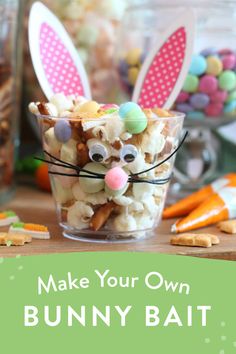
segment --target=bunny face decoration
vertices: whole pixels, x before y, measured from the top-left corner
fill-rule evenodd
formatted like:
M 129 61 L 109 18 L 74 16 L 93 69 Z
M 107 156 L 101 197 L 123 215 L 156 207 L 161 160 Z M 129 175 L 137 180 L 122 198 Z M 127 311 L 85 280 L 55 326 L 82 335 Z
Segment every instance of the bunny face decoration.
M 57 206 L 60 224 L 64 229 L 64 236 L 77 239 L 91 238 L 95 240 L 118 240 L 142 238 L 159 222 L 164 204 L 168 182 L 171 176 L 175 155 L 186 137 L 180 141 L 182 126 L 184 118 L 182 114 L 167 110 L 175 99 L 182 85 L 191 57 L 193 29 L 193 20 L 188 11 L 170 28 L 163 35 L 158 45 L 146 58 L 137 81 L 132 101 L 123 104 L 119 107 L 115 104 L 100 104 L 91 100 L 88 80 L 78 54 L 71 41 L 58 19 L 42 3 L 35 3 L 31 11 L 29 25 L 29 40 L 33 64 L 42 89 L 50 101 L 46 103 L 31 103 L 29 108 L 37 117 L 41 130 L 45 156 L 44 161 L 48 163 L 53 193 Z

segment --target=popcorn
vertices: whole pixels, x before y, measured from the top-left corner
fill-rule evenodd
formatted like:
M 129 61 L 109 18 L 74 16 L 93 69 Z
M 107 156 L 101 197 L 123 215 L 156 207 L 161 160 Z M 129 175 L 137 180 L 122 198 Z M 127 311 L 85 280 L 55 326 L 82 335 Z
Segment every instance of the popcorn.
M 36 115 L 39 114 L 39 109 L 38 111 L 37 103 L 31 102 L 28 106 L 29 111 L 34 114 Z
M 123 196 L 115 197 L 114 196 L 113 200 L 117 205 L 122 206 L 127 206 L 133 203 L 133 199 L 129 197 L 122 195 Z
M 86 194 L 82 189 L 79 182 L 75 182 L 77 183 L 73 184 L 72 189 L 72 193 L 75 199 L 78 200 L 84 200 L 86 196 Z
M 125 214 L 121 214 L 114 219 L 114 224 L 115 230 L 120 232 L 135 231 L 137 228 L 136 220 L 135 219 L 132 215 L 128 215 L 124 213 Z
M 77 162 L 78 157 L 77 156 L 77 141 L 73 139 L 70 139 L 69 141 L 63 144 L 62 143 L 61 150 L 60 159 L 66 162 L 68 162 L 72 164 L 76 164 Z
M 58 155 L 58 154 L 60 151 L 62 144 L 56 139 L 54 131 L 54 128 L 52 127 L 53 128 L 49 128 L 44 134 L 45 143 L 47 144 L 47 148 L 48 152 L 49 152 L 53 155 Z
M 65 111 L 70 110 L 73 108 L 73 104 L 72 100 L 67 97 L 63 94 L 61 93 L 59 93 L 52 96 L 50 102 L 51 103 L 55 105 L 58 111 L 58 113 Z
M 149 214 L 147 213 L 142 213 L 141 215 L 139 214 L 134 217 L 135 221 L 136 221 L 137 229 L 140 230 L 150 229 L 154 227 L 153 226 L 155 221 L 155 219 L 151 218 Z M 140 237 L 142 235 L 141 233 Z
M 155 186 L 151 184 L 147 184 L 143 183 L 140 189 L 140 184 L 138 183 L 134 183 L 133 186 L 132 191 L 134 196 L 136 200 L 140 200 L 142 201 L 144 200 L 153 194 L 155 189 Z
M 112 115 L 107 121 L 105 125 L 106 135 L 107 133 L 107 139 L 109 143 L 114 143 L 119 136 L 125 131 L 124 126 L 124 124 L 120 118 L 116 115 Z
M 81 230 L 89 227 L 89 222 L 94 213 L 93 209 L 90 206 L 83 202 L 79 201 L 76 201 L 72 206 L 68 208 L 67 219 L 68 225 L 72 227 L 74 227 Z
M 57 107 L 53 104 L 51 103 L 47 103 L 45 104 L 49 115 L 53 117 L 57 117 L 58 116 L 58 112 Z
M 71 200 L 73 200 L 73 195 L 71 189 L 72 188 L 64 188 L 61 183 L 57 177 L 56 177 L 53 179 L 52 188 L 55 199 L 58 203 L 63 204 Z

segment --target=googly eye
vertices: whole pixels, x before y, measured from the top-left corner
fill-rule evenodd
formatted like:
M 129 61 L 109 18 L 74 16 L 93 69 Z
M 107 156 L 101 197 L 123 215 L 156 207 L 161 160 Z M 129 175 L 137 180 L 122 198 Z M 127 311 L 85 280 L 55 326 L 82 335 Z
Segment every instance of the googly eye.
M 94 144 L 94 145 L 90 147 L 89 152 L 89 156 L 92 161 L 96 162 L 100 162 L 100 163 L 104 161 L 108 158 L 108 152 L 105 146 L 101 144 Z
M 125 162 L 129 163 L 134 161 L 136 158 L 138 154 L 138 152 L 135 146 L 130 144 L 124 146 L 123 147 L 120 152 L 120 159 Z

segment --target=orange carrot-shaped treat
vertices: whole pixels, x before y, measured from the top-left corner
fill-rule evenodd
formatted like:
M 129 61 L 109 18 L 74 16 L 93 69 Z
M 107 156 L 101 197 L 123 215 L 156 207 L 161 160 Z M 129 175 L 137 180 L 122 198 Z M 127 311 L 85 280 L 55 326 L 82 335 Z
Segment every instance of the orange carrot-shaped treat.
M 186 217 L 179 220 L 173 225 L 171 231 L 177 233 L 184 232 L 200 228 L 226 220 L 231 219 L 236 217 L 236 187 L 229 186 L 223 188 L 219 191 L 211 196 L 205 201 L 203 202 Z
M 185 216 L 197 207 L 205 200 L 210 196 L 218 191 L 222 188 L 230 184 L 236 187 L 236 173 L 230 173 L 220 178 L 208 185 L 202 188 L 198 191 L 192 194 L 172 205 L 164 209 L 163 216 L 164 219 Z

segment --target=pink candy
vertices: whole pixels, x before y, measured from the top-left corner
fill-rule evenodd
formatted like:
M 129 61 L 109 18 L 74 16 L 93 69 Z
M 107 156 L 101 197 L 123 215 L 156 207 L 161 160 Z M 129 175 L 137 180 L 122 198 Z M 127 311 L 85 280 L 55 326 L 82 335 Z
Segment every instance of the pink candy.
M 116 191 L 124 188 L 128 180 L 128 176 L 122 168 L 118 167 L 114 167 L 107 172 L 105 178 L 105 182 L 109 189 Z
M 218 85 L 218 81 L 217 81 L 216 77 L 215 77 L 211 75 L 205 75 L 200 79 L 199 86 L 199 91 L 208 94 L 210 94 L 217 90 Z
M 236 58 L 234 54 L 226 54 L 228 55 L 224 55 L 222 58 L 223 67 L 225 70 L 229 70 L 234 68 L 236 63 Z
M 186 102 L 189 98 L 189 94 L 187 92 L 181 91 L 176 100 L 176 103 L 182 103 Z
M 211 103 L 206 107 L 205 112 L 206 115 L 214 117 L 215 116 L 219 116 L 222 112 L 223 108 L 223 104 L 221 103 Z
M 209 95 L 210 99 L 210 101 L 215 103 L 218 102 L 222 103 L 226 100 L 227 96 L 227 91 L 222 90 L 218 90 Z
M 106 110 L 116 108 L 117 108 L 119 107 L 115 104 L 111 104 L 113 103 L 109 104 L 105 104 L 100 107 L 104 110 Z

